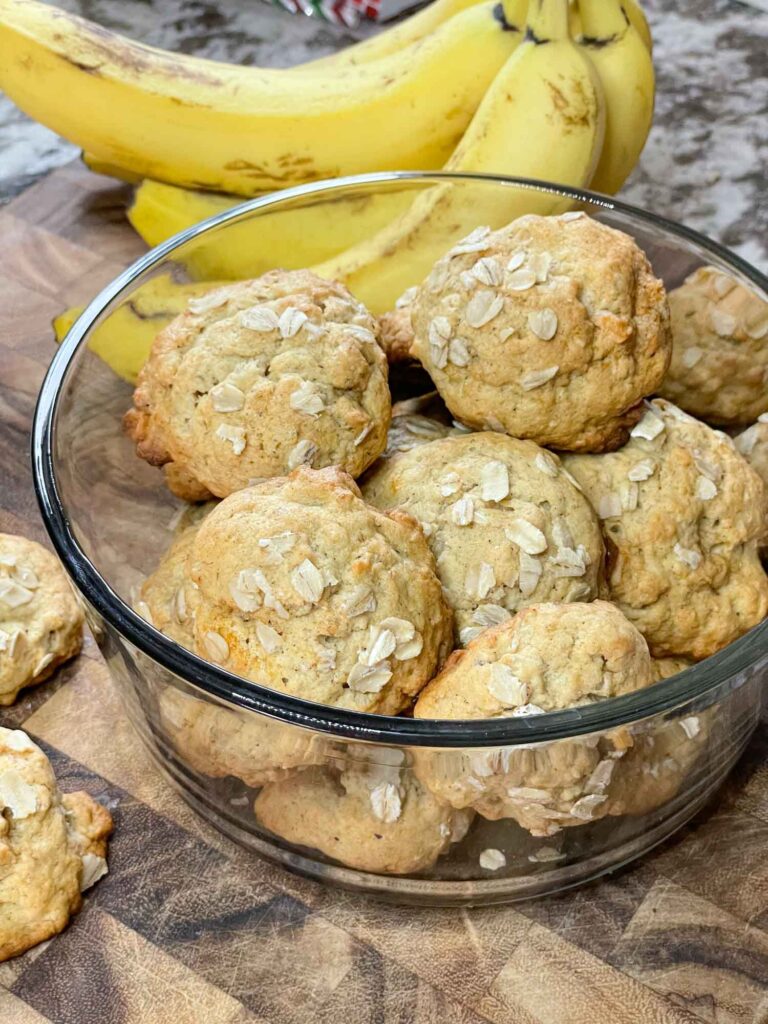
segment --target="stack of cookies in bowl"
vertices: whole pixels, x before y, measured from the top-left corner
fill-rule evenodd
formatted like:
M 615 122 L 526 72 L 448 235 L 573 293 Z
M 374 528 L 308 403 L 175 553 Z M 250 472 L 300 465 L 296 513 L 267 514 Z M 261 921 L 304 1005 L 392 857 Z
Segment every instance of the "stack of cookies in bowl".
M 736 281 L 711 268 L 699 269 L 669 297 L 634 239 L 578 211 L 555 216 L 524 216 L 496 232 L 480 226 L 446 253 L 390 313 L 377 319 L 341 285 L 306 271 L 275 271 L 198 296 L 156 339 L 124 421 L 140 457 L 163 469 L 167 485 L 180 499 L 200 505 L 142 587 L 135 608 L 168 638 L 246 680 L 305 700 L 357 712 L 435 720 L 478 720 L 545 715 L 634 693 L 711 656 L 749 631 L 768 614 L 768 580 L 760 562 L 768 505 L 762 473 L 768 463 L 768 395 L 760 340 L 768 330 L 768 311 Z M 250 790 L 257 822 L 283 840 L 363 871 L 399 874 L 426 871 L 479 821 L 511 820 L 537 838 L 606 818 L 648 813 L 675 795 L 714 726 L 708 713 L 643 728 L 481 757 L 424 749 L 409 759 L 396 749 L 349 744 L 342 754 L 316 734 L 227 708 L 177 688 L 158 687 L 157 718 L 178 755 L 203 777 L 240 779 Z M 434 393 L 392 406 L 387 363 L 417 360 L 434 383 Z M 490 873 L 504 865 L 500 851 L 486 850 L 479 866 Z

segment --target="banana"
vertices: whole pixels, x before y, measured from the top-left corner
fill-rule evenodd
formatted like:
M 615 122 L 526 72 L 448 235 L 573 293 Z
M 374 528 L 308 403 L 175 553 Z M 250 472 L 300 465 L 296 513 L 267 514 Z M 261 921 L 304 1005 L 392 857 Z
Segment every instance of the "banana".
M 621 0 L 627 17 L 640 36 L 648 52 L 652 53 L 652 38 L 650 28 L 639 0 Z M 569 21 L 572 38 L 576 39 L 584 34 L 580 8 L 582 0 L 570 0 L 570 14 Z
M 593 64 L 601 81 L 606 99 L 606 126 L 603 150 L 591 184 L 593 190 L 611 194 L 617 192 L 636 165 L 652 125 L 655 92 L 653 63 L 650 54 L 626 13 L 625 0 L 579 0 L 582 35 L 578 42 Z
M 640 0 L 622 0 L 623 7 L 626 14 L 633 26 L 640 36 L 643 43 L 649 53 L 652 53 L 653 45 L 650 27 L 644 12 L 642 8 Z
M 454 15 L 428 36 L 382 59 L 358 66 L 296 74 L 294 70 L 239 67 L 146 47 L 36 0 L 0 0 L 0 86 L 26 113 L 82 147 L 103 164 L 170 183 L 247 195 L 263 190 L 348 173 L 401 168 L 426 169 L 442 166 L 463 134 L 491 81 L 520 41 L 520 33 L 494 15 L 495 0 L 488 0 Z
M 295 70 L 300 71 L 332 68 L 338 70 L 345 67 L 355 66 L 388 56 L 429 35 L 447 20 L 466 9 L 476 5 L 480 0 L 434 0 L 426 8 L 368 39 L 350 46 L 336 53 L 298 65 Z M 511 20 L 512 24 L 520 26 L 524 23 L 528 0 L 516 0 L 517 17 Z
M 297 66 L 295 70 L 299 71 L 334 68 L 339 69 L 347 66 L 365 63 L 385 57 L 426 36 L 451 17 L 470 6 L 474 6 L 480 0 L 434 0 L 426 8 L 370 38 L 330 55 Z M 643 11 L 637 0 L 623 0 L 627 14 L 650 52 L 652 46 L 651 33 Z M 517 27 L 525 23 L 529 0 L 516 0 L 505 7 L 507 21 Z M 570 0 L 571 28 L 574 38 L 582 33 L 578 11 L 578 0 Z
M 162 274 L 141 286 L 103 322 L 95 329 L 89 343 L 89 348 L 105 362 L 117 375 L 133 384 L 148 355 L 152 342 L 159 331 L 184 310 L 190 298 L 207 292 L 221 282 L 178 283 L 170 274 Z M 57 341 L 61 341 L 86 307 L 79 306 L 66 310 L 52 321 Z
M 321 197 L 311 205 L 297 205 L 273 214 L 269 210 L 228 227 L 225 240 L 201 238 L 184 251 L 184 265 L 194 278 L 238 279 L 257 276 L 274 267 L 289 269 L 300 268 L 328 259 L 375 233 L 409 207 L 413 192 L 404 189 L 332 200 Z M 137 189 L 127 214 L 129 221 L 145 242 L 152 246 L 201 220 L 230 208 L 242 200 L 238 197 L 189 190 L 145 179 Z
M 590 62 L 569 36 L 567 0 L 530 0 L 525 40 L 496 76 L 459 145 L 445 167 L 446 171 L 465 172 L 481 171 L 551 180 L 571 186 L 583 186 L 591 180 L 601 152 L 604 127 L 604 104 L 600 82 Z M 502 226 L 525 212 L 548 213 L 568 207 L 568 200 L 557 200 L 552 194 L 494 184 L 485 189 L 480 183 L 437 185 L 418 195 L 407 212 L 372 238 L 315 268 L 323 276 L 345 280 L 353 293 L 377 313 L 385 312 L 408 287 L 421 281 L 432 265 L 457 240 L 478 225 Z
M 86 167 L 94 173 L 119 179 L 130 184 L 138 184 L 142 181 L 142 177 L 138 174 L 132 172 L 108 162 L 104 161 L 85 151 L 81 152 L 81 158 Z

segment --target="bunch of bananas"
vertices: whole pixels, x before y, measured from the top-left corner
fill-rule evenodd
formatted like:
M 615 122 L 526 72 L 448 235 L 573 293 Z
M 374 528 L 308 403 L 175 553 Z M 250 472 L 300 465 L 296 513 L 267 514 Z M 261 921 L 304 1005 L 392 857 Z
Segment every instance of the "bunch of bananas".
M 594 119 L 596 162 L 585 182 L 577 169 L 569 169 L 568 177 L 603 190 L 614 191 L 631 168 L 648 128 L 653 97 L 653 74 L 647 46 L 647 27 L 635 0 L 579 0 L 568 7 L 568 0 L 439 0 L 398 27 L 338 55 L 291 69 L 269 69 L 231 65 L 147 47 L 36 0 L 0 0 L 0 87 L 27 113 L 82 147 L 98 167 L 183 186 L 248 196 L 292 184 L 352 173 L 392 169 L 476 168 L 509 173 L 519 172 L 509 150 L 520 151 L 525 127 L 542 122 L 571 98 L 559 88 L 601 93 L 598 107 L 606 112 L 605 145 L 602 141 L 601 117 Z M 546 134 L 534 148 L 553 160 L 550 177 L 562 168 Z
M 239 67 L 146 47 L 35 0 L 0 0 L 0 86 L 24 111 L 82 147 L 91 168 L 139 182 L 129 220 L 150 245 L 248 196 L 325 177 L 387 169 L 495 172 L 615 193 L 636 164 L 652 122 L 654 79 L 648 27 L 637 0 L 439 0 L 401 24 L 339 54 L 290 69 Z M 479 210 L 476 190 L 470 204 L 459 188 L 433 187 L 413 199 L 413 193 L 380 194 L 346 212 L 323 205 L 286 214 L 241 225 L 243 245 L 229 234 L 226 252 L 200 246 L 188 271 L 197 279 L 229 279 L 257 275 L 270 266 L 311 266 L 327 276 L 343 279 L 373 311 L 384 311 L 459 236 L 481 223 L 499 226 L 523 212 L 552 213 L 552 196 L 511 190 L 505 207 L 494 191 L 492 207 Z M 258 229 L 258 246 L 247 242 Z

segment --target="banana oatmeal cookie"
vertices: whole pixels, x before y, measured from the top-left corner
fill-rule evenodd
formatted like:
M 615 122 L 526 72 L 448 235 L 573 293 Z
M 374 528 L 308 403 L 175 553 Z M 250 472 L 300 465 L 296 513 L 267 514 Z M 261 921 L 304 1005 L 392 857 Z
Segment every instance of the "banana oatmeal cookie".
M 609 799 L 607 813 L 611 815 L 639 815 L 648 813 L 661 806 L 677 795 L 695 764 L 706 750 L 717 712 L 717 708 L 709 708 L 700 713 L 661 721 L 655 720 L 630 727 L 629 731 L 632 743 L 616 766 L 607 792 Z M 693 663 L 684 659 L 651 659 L 651 669 L 654 682 L 670 678 L 690 667 Z
M 610 454 L 567 456 L 563 462 L 578 480 L 600 516 L 608 552 L 610 597 L 645 636 L 653 655 L 704 659 L 759 624 L 768 611 L 768 580 L 760 564 L 756 546 L 764 531 L 766 497 L 764 482 L 737 451 L 731 438 L 690 417 L 665 400 L 649 402 L 643 419 L 634 428 L 629 442 L 619 451 Z
M 0 533 L 0 706 L 12 704 L 22 688 L 38 683 L 49 677 L 61 664 L 78 654 L 82 644 L 83 611 L 57 558 L 39 544 L 24 537 Z
M 0 961 L 13 957 L 63 930 L 70 918 L 82 906 L 81 892 L 107 873 L 106 840 L 112 829 L 112 821 L 108 811 L 84 792 L 61 795 L 49 760 L 23 731 L 0 728 L 0 909 Z
M 395 403 L 392 408 L 392 417 L 388 433 L 386 448 L 381 458 L 387 458 L 393 455 L 455 434 L 466 430 L 453 424 L 450 414 L 436 392 L 429 393 Z M 368 472 L 373 475 L 379 467 L 378 460 Z
M 527 716 L 576 707 L 638 690 L 652 683 L 651 661 L 645 639 L 615 606 L 601 600 L 586 604 L 538 604 L 522 610 L 509 622 L 483 633 L 463 651 L 454 651 L 441 672 L 423 690 L 413 712 L 418 719 L 486 719 Z M 615 765 L 632 743 L 626 728 L 581 739 L 486 751 L 427 751 L 418 755 L 417 774 L 432 792 L 455 807 L 472 807 L 488 819 L 511 817 L 534 835 L 551 835 L 567 826 L 575 826 L 604 816 L 609 810 L 608 788 Z
M 768 495 L 768 413 L 761 415 L 758 421 L 734 438 L 735 446 L 765 483 Z M 766 507 L 765 530 L 761 546 L 764 547 L 768 538 L 768 507 Z
M 226 285 L 190 301 L 186 311 L 157 335 L 133 396 L 135 408 L 126 413 L 125 424 L 140 456 L 155 465 L 174 464 L 166 476 L 167 483 L 180 497 L 198 501 L 211 493 L 222 498 L 260 479 L 282 475 L 302 464 L 318 467 L 336 465 L 358 477 L 384 449 L 390 413 L 386 358 L 377 341 L 377 323 L 342 285 L 324 280 L 307 271 L 272 271 L 257 279 Z
M 203 774 L 216 778 L 233 776 L 254 787 L 281 777 L 289 770 L 315 763 L 320 759 L 317 736 L 302 729 L 293 727 L 234 708 L 226 708 L 212 701 L 170 686 L 159 688 L 157 702 L 159 720 L 174 747 L 190 767 Z M 199 591 L 189 576 L 189 557 L 195 537 L 200 527 L 200 521 L 182 531 L 142 588 L 137 608 L 161 632 L 192 651 L 196 649 L 193 627 Z
M 257 819 L 262 825 L 289 842 L 316 849 L 354 869 L 380 873 L 403 874 L 426 870 L 454 843 L 464 838 L 473 814 L 441 803 L 415 778 L 411 769 L 403 767 L 404 755 L 398 749 L 373 747 L 359 753 L 359 760 L 345 758 L 341 770 L 315 768 L 265 787 L 256 799 L 254 808 Z
M 414 338 L 411 317 L 411 306 L 407 303 L 379 316 L 380 343 L 387 357 L 389 363 L 407 362 L 411 358 L 411 350 Z
M 452 619 L 435 572 L 434 560 L 417 522 L 403 510 L 382 513 L 364 502 L 352 478 L 337 469 L 313 470 L 302 466 L 287 477 L 269 480 L 224 499 L 207 517 L 193 541 L 189 577 L 198 587 L 194 629 L 197 651 L 231 671 L 262 684 L 313 701 L 363 711 L 395 714 L 407 707 L 451 649 Z
M 713 267 L 705 266 L 692 273 L 680 287 L 669 293 L 673 344 L 672 361 L 659 393 L 692 414 L 716 425 L 731 426 L 748 424 L 768 410 L 768 304 L 729 275 Z
M 526 215 L 495 232 L 480 227 L 439 260 L 413 300 L 411 315 L 415 339 L 411 352 L 423 363 L 454 416 L 476 429 L 494 429 L 561 450 L 608 451 L 621 445 L 639 414 L 635 406 L 659 386 L 667 369 L 671 347 L 668 308 L 663 284 L 654 277 L 647 259 L 632 238 L 576 211 L 559 216 Z
M 380 460 L 363 483 L 364 498 L 380 509 L 402 508 L 419 519 L 435 557 L 447 601 L 454 610 L 458 640 L 464 644 L 488 627 L 510 618 L 520 607 L 542 601 L 589 601 L 598 596 L 603 570 L 603 547 L 596 515 L 557 457 L 534 444 L 490 431 L 454 436 Z

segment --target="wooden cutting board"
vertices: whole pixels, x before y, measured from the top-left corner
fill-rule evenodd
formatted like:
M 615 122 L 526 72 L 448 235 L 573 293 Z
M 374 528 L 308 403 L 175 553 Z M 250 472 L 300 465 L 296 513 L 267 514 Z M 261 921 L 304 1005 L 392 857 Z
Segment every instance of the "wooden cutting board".
M 729 1024 L 768 1023 L 768 741 L 762 729 L 717 800 L 693 824 L 639 864 L 575 892 L 507 908 L 468 910 L 407 910 L 323 888 L 248 855 L 203 824 L 160 778 L 128 725 L 95 644 L 89 639 L 82 657 L 0 715 L 0 724 L 25 728 L 49 752 L 64 790 L 85 788 L 110 808 L 117 823 L 109 854 L 110 874 L 87 894 L 84 909 L 63 935 L 0 967 L 0 1024 L 340 1024 Z M 50 319 L 66 306 L 86 300 L 144 249 L 123 218 L 127 190 L 74 164 L 58 170 L 0 211 L 0 529 L 45 539 L 35 503 L 27 451 L 35 396 L 54 348 Z

